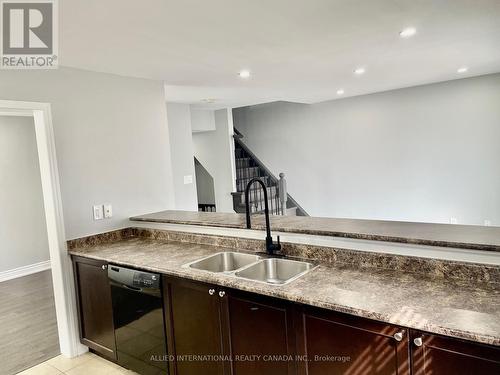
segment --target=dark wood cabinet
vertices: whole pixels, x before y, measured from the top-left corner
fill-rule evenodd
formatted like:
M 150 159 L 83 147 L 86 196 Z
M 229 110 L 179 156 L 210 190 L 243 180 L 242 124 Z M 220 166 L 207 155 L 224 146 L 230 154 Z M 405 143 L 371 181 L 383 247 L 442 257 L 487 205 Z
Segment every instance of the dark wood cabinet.
M 116 360 L 115 340 L 112 309 L 111 293 L 107 273 L 107 263 L 80 257 L 73 257 L 73 262 L 75 279 L 77 303 L 79 317 L 80 337 L 82 343 L 97 352 L 111 359 Z
M 292 305 L 285 301 L 262 297 L 252 294 L 233 292 L 228 293 L 227 304 L 232 371 L 232 375 L 286 375 L 295 373 L 295 342 L 292 321 Z
M 416 331 L 411 333 L 412 356 L 412 374 L 417 375 L 487 375 L 500 374 L 500 348 L 485 346 L 460 340 L 423 333 Z
M 165 318 L 167 329 L 167 345 L 171 358 L 169 365 L 171 375 L 219 375 L 225 373 L 226 364 L 224 360 L 224 348 L 222 332 L 222 312 L 223 306 L 219 294 L 221 290 L 212 285 L 173 278 L 165 277 L 164 282 Z
M 302 307 L 296 312 L 297 330 L 297 346 L 299 355 L 302 360 L 298 360 L 299 374 L 321 375 L 327 374 L 358 375 L 368 374 L 373 375 L 408 375 L 410 372 L 408 336 L 408 332 L 402 328 L 344 314 L 312 308 Z
M 214 374 L 251 375 L 290 375 L 295 373 L 294 356 L 295 344 L 291 316 L 292 304 L 248 293 L 239 292 L 208 284 L 167 277 L 163 281 L 167 332 L 167 345 L 169 349 L 171 374 L 180 375 Z
M 165 311 L 170 359 L 170 374 L 181 375 L 213 374 L 220 375 L 293 375 L 323 375 L 327 374 L 344 375 L 475 375 L 500 374 L 500 348 L 486 346 L 409 330 L 404 328 L 354 316 L 296 304 L 277 299 L 187 280 L 164 277 Z

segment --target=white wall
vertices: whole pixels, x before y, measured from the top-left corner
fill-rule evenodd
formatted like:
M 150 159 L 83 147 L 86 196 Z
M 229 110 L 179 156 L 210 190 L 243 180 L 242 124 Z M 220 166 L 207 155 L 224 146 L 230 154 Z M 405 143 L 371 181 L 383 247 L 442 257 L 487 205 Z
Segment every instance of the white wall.
M 163 86 L 161 82 L 123 77 L 68 68 L 62 68 L 51 71 L 0 71 L 0 98 L 7 100 L 38 101 L 51 103 L 62 194 L 66 234 L 68 239 L 110 230 L 128 225 L 127 220 L 130 216 L 172 208 L 174 204 L 169 139 Z M 102 203 L 113 203 L 113 219 L 93 221 L 91 206 Z
M 258 157 L 277 175 L 282 171 L 287 175 L 289 192 L 310 215 L 319 216 L 449 223 L 452 216 L 460 223 L 483 225 L 484 220 L 490 220 L 493 225 L 500 225 L 500 74 L 496 74 L 326 102 L 312 105 L 303 105 L 281 102 L 237 109 L 233 110 L 235 127 L 245 135 L 243 140 Z
M 167 103 L 167 113 L 171 152 L 171 158 L 172 166 L 175 202 L 175 208 L 179 210 L 185 210 L 198 211 L 196 181 L 196 177 L 194 165 L 194 155 L 192 139 L 191 120 L 191 115 L 190 106 L 186 104 L 171 103 Z M 185 177 L 189 179 L 190 175 L 193 182 L 187 183 L 183 182 Z
M 213 110 L 207 110 L 192 108 L 191 106 L 191 122 L 192 132 L 211 131 L 215 130 L 215 114 Z
M 214 181 L 212 177 L 199 161 L 195 160 L 196 185 L 197 191 L 198 202 L 201 204 L 215 204 L 215 200 Z
M 210 131 L 193 133 L 193 137 L 194 155 L 205 168 L 210 173 L 214 180 L 215 202 L 217 212 L 234 212 L 233 205 L 233 201 L 231 193 L 236 191 L 235 184 L 234 148 L 233 131 L 233 123 L 230 109 L 224 109 L 215 111 L 215 119 L 216 131 Z
M 31 265 L 50 260 L 49 252 L 37 148 L 33 117 L 22 117 L 0 116 L 0 272 Z

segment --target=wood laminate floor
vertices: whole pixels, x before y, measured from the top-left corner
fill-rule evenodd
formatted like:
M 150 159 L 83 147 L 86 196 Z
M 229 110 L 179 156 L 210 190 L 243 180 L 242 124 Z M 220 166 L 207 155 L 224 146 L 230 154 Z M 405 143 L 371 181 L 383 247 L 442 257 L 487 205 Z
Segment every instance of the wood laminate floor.
M 0 282 L 0 375 L 9 375 L 14 374 L 43 362 L 60 354 L 52 282 L 51 271 L 49 270 L 16 279 Z

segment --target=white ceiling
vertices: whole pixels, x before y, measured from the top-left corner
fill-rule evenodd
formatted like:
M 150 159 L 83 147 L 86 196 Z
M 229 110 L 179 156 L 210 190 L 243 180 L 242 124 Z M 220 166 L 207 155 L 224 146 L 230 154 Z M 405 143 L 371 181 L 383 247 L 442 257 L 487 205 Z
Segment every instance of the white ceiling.
M 146 0 L 60 0 L 61 40 L 60 61 L 62 65 L 103 72 L 165 81 L 168 100 L 196 104 L 200 107 L 238 106 L 280 100 L 310 103 L 336 98 L 339 87 L 345 90 L 344 97 L 496 72 L 500 72 L 500 0 Z M 399 31 L 408 26 L 416 27 L 418 34 L 408 39 L 399 38 Z M 243 68 L 252 72 L 251 79 L 243 80 L 237 74 Z M 366 67 L 366 74 L 354 77 L 353 69 L 358 66 Z M 462 65 L 469 66 L 469 72 L 460 75 L 455 71 Z M 207 98 L 215 99 L 215 103 L 202 103 Z

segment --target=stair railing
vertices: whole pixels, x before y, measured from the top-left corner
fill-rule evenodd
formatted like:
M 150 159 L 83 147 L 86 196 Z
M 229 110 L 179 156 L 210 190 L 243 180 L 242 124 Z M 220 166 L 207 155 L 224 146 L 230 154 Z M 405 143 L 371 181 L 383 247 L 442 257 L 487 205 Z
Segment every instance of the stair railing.
M 243 191 L 247 184 L 252 178 L 257 177 L 263 179 L 267 189 L 268 203 L 269 211 L 271 215 L 282 215 L 283 209 L 279 194 L 279 181 L 256 157 L 244 144 L 241 140 L 242 135 L 237 133 L 236 128 L 234 138 L 235 142 L 242 151 L 245 157 L 248 157 L 253 160 L 257 165 L 251 164 L 246 168 L 237 168 L 237 178 L 245 185 L 239 187 Z M 265 207 L 263 188 L 259 185 L 251 187 L 249 199 L 252 212 L 263 212 Z
M 281 201 L 279 197 L 279 189 L 278 184 L 275 183 L 267 186 L 266 185 L 267 195 L 261 185 L 253 186 L 249 193 L 249 202 L 253 212 L 259 212 L 264 211 L 266 203 L 266 195 L 267 197 L 267 202 L 270 214 L 273 215 L 281 215 L 282 213 Z M 247 183 L 252 179 L 256 177 L 263 178 L 258 172 L 258 175 L 251 175 L 245 176 L 244 181 Z
M 276 194 L 270 194 L 270 196 L 274 198 L 271 200 L 270 209 L 271 214 L 276 215 L 287 215 L 287 202 L 290 201 L 297 209 L 301 216 L 309 216 L 305 210 L 290 196 L 288 194 L 286 186 L 285 174 L 281 172 L 278 179 L 256 156 L 245 144 L 242 140 L 243 136 L 235 127 L 233 137 L 236 145 L 243 150 L 243 152 L 256 162 L 258 167 L 267 175 L 271 182 L 268 186 L 274 186 L 276 190 Z M 262 197 L 262 192 L 255 191 L 252 197 L 253 199 L 252 205 L 255 209 L 257 211 L 263 210 L 263 206 L 259 208 L 259 204 L 254 202 L 260 200 L 257 198 Z M 245 181 L 248 182 L 251 178 L 244 176 Z

